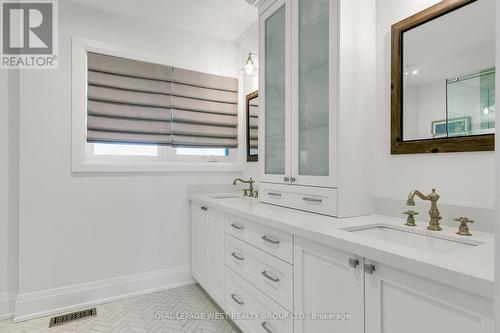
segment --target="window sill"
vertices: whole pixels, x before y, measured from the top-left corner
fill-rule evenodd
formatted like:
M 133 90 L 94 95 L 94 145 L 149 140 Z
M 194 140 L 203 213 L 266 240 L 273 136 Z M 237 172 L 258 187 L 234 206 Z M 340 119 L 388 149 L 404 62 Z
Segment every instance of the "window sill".
M 232 172 L 241 172 L 245 170 L 243 164 L 228 162 L 177 162 L 155 161 L 89 161 L 91 160 L 78 163 L 74 163 L 72 167 L 72 172 L 76 173 L 99 172 L 121 172 L 125 173 L 130 172 L 147 172 L 170 173 L 209 173 Z

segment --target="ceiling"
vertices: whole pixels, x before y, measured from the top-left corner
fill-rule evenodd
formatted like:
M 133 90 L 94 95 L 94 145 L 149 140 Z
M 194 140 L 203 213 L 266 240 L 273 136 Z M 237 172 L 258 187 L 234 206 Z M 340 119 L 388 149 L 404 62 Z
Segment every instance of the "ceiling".
M 254 23 L 258 20 L 257 9 L 243 0 L 125 0 L 62 0 L 76 3 L 127 16 L 183 30 L 189 31 L 232 42 L 242 34 Z

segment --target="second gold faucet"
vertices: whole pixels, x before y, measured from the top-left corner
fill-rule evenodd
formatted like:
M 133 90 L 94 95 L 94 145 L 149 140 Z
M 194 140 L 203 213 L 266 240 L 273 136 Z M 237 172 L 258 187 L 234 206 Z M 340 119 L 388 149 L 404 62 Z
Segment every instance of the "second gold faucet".
M 238 178 L 233 181 L 233 185 L 236 185 L 238 181 L 244 183 L 249 184 L 249 188 L 243 190 L 245 198 L 246 197 L 248 197 L 253 198 L 251 197 L 257 198 L 258 196 L 258 192 L 254 190 L 253 184 L 256 182 L 251 178 L 248 180 L 244 180 L 240 178 Z
M 437 231 L 441 231 L 442 229 L 439 222 L 442 218 L 439 211 L 437 207 L 437 201 L 439 200 L 440 196 L 436 193 L 436 189 L 432 189 L 432 193 L 428 195 L 423 194 L 417 190 L 413 190 L 409 195 L 407 201 L 407 206 L 415 206 L 414 196 L 416 196 L 423 200 L 430 201 L 431 203 L 431 207 L 429 211 L 430 220 L 429 225 L 427 228 L 428 230 Z

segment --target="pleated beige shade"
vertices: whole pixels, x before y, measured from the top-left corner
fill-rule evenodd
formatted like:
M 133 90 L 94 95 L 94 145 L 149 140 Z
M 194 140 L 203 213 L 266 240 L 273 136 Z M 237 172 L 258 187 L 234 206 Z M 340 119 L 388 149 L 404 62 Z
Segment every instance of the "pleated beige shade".
M 209 147 L 234 148 L 238 146 L 238 121 L 237 117 L 238 105 L 238 79 L 231 78 L 128 59 L 93 53 L 88 53 L 88 63 L 87 142 L 98 142 L 152 144 L 191 147 Z

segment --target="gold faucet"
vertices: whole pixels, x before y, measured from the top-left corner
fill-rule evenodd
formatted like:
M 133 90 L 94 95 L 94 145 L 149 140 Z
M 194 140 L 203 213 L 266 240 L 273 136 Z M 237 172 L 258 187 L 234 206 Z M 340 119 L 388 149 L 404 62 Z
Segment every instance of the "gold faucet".
M 242 183 L 249 184 L 249 188 L 243 190 L 244 196 L 257 198 L 257 191 L 254 191 L 253 184 L 256 182 L 251 178 L 248 180 L 244 180 L 240 178 L 238 178 L 233 181 L 233 185 L 236 185 L 238 181 Z
M 429 225 L 427 228 L 428 230 L 437 231 L 441 231 L 442 229 L 439 222 L 442 218 L 439 211 L 437 207 L 437 201 L 439 200 L 440 196 L 436 193 L 436 189 L 432 189 L 432 193 L 428 195 L 423 195 L 420 191 L 416 190 L 410 192 L 407 202 L 407 206 L 415 206 L 414 196 L 416 196 L 423 200 L 430 201 L 431 203 L 431 207 L 429 211 L 430 219 Z

